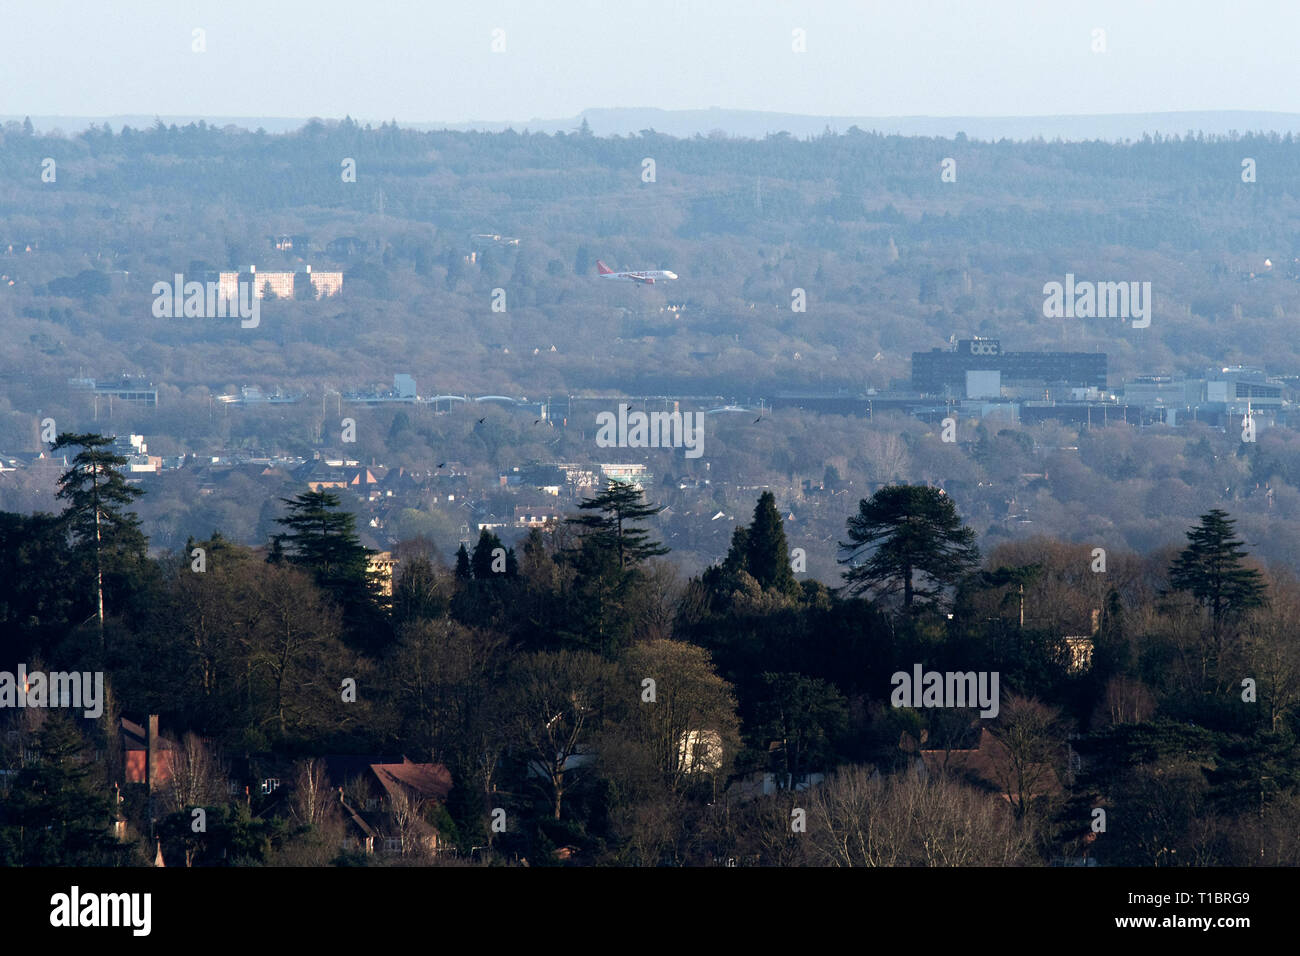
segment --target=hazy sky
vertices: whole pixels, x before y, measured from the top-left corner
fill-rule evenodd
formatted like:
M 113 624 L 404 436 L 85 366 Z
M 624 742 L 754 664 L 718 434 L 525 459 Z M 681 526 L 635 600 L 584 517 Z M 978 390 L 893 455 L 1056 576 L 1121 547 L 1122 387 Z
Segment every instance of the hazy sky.
M 0 8 L 0 114 L 103 116 L 118 114 L 353 117 L 418 122 L 568 117 L 588 107 L 735 108 L 832 115 L 1033 115 L 1241 109 L 1300 112 L 1297 60 L 1300 0 L 1087 0 L 970 0 L 964 3 L 921 0 L 470 0 L 4 0 Z M 806 53 L 792 52 L 793 29 L 806 30 Z M 1092 52 L 1094 28 L 1105 29 L 1106 53 Z M 206 52 L 192 52 L 194 28 L 206 31 Z M 491 52 L 494 29 L 504 30 L 505 52 Z

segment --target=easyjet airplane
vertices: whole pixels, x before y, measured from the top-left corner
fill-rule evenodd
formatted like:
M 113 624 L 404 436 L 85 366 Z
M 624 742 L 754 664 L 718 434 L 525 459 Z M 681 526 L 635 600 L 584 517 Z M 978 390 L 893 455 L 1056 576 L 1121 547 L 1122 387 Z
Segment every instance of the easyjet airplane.
M 679 277 L 674 272 L 663 270 L 641 271 L 631 271 L 617 272 L 612 270 L 602 261 L 597 260 L 597 265 L 600 276 L 609 279 L 637 282 L 647 284 L 654 284 L 657 279 L 670 279 L 675 280 Z

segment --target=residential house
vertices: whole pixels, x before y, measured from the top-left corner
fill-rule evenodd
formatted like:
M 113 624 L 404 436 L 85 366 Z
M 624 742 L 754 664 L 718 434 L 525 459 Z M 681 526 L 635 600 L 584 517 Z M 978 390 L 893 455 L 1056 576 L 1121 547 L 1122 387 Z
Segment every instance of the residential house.
M 1013 756 L 1006 746 L 985 727 L 972 724 L 970 733 L 977 736 L 975 746 L 963 746 L 968 740 L 955 741 L 957 745 L 943 748 L 928 747 L 929 733 L 923 730 L 919 742 L 908 733 L 901 734 L 900 749 L 914 755 L 913 768 L 924 778 L 937 774 L 951 774 L 966 782 L 998 794 L 1009 802 L 1019 797 L 1011 792 L 1011 782 L 1020 776 L 1031 783 L 1027 798 L 1060 794 L 1063 790 L 1060 778 L 1055 767 L 1047 764 L 1032 765 L 1022 774 L 1013 773 Z
M 443 764 L 415 763 L 404 757 L 333 755 L 324 758 L 328 779 L 338 792 L 348 830 L 344 848 L 366 852 L 407 853 L 419 850 L 435 852 L 443 847 L 437 828 L 428 822 L 429 810 L 444 803 L 452 787 L 451 774 Z

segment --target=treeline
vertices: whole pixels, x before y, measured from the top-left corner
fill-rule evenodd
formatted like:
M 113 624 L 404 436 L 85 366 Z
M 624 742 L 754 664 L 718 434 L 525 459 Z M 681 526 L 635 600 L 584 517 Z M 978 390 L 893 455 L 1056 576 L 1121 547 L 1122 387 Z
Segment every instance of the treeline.
M 14 181 L 24 177 L 24 163 L 40 162 L 52 149 L 83 165 L 79 182 L 100 188 L 126 185 L 129 179 L 148 187 L 182 186 L 192 194 L 211 198 L 232 196 L 269 209 L 316 204 L 326 183 L 338 183 L 341 158 L 355 157 L 359 169 L 388 178 L 409 177 L 437 169 L 469 177 L 542 169 L 607 171 L 601 176 L 535 178 L 517 175 L 499 185 L 512 200 L 528 202 L 589 198 L 617 183 L 619 169 L 639 167 L 647 154 L 668 170 L 691 176 L 762 176 L 780 182 L 835 184 L 837 198 L 822 207 L 834 219 L 859 218 L 866 210 L 851 198 L 866 191 L 916 196 L 937 195 L 943 189 L 936 171 L 939 159 L 961 153 L 972 174 L 1008 182 L 1015 167 L 1019 188 L 1040 199 L 1093 198 L 1097 181 L 1121 182 L 1136 190 L 1159 187 L 1171 195 L 1194 195 L 1199 199 L 1223 199 L 1240 179 L 1242 157 L 1251 157 L 1271 175 L 1258 177 L 1261 190 L 1277 196 L 1294 196 L 1300 173 L 1292 134 L 1145 136 L 1136 142 L 1001 142 L 883 134 L 857 129 L 802 139 L 775 133 L 760 140 L 705 136 L 678 138 L 646 129 L 638 135 L 602 137 L 573 133 L 419 131 L 385 123 L 377 127 L 344 121 L 311 120 L 296 132 L 280 135 L 197 122 L 182 127 L 159 122 L 147 129 L 92 127 L 72 136 L 42 135 L 11 121 L 0 133 L 1 170 Z M 788 198 L 778 184 L 760 205 L 748 202 L 732 211 L 746 217 L 779 217 Z M 393 214 L 418 218 L 431 212 L 427 195 L 393 196 Z M 187 164 L 202 163 L 205 175 L 191 182 L 184 173 Z M 887 209 L 881 219 L 901 222 L 904 217 Z M 1022 163 L 1044 173 L 1028 177 Z M 268 166 L 281 189 L 271 189 Z
M 447 766 L 454 784 L 446 801 L 393 814 L 400 821 L 421 817 L 464 855 L 486 846 L 494 860 L 602 864 L 1024 865 L 1089 857 L 1113 865 L 1300 864 L 1300 763 L 1294 743 L 1300 706 L 1300 583 L 1287 571 L 1254 566 L 1222 510 L 1205 514 L 1182 549 L 1139 556 L 1038 539 L 979 552 L 950 495 L 928 486 L 890 485 L 860 503 L 844 524 L 842 587 L 802 580 L 773 495 L 763 494 L 721 563 L 683 581 L 645 526 L 658 509 L 632 487 L 612 485 L 563 523 L 508 549 L 488 530 L 448 564 L 418 540 L 403 547 L 391 596 L 381 586 L 348 516 L 325 491 L 285 499 L 277 531 L 260 550 L 212 536 L 162 560 L 149 560 L 113 457 L 96 435 L 61 435 L 60 443 L 81 449 L 64 481 L 64 513 L 0 520 L 0 608 L 6 666 L 105 672 L 110 698 L 97 724 L 38 709 L 8 710 L 0 855 L 7 864 L 152 861 L 151 821 L 168 857 L 199 865 L 373 862 L 340 850 L 341 804 L 320 778 L 323 754 L 398 753 Z M 113 807 L 117 719 L 157 712 L 177 741 L 174 773 L 150 812 L 137 784 Z M 999 674 L 997 714 L 896 701 L 894 674 L 927 671 Z M 294 762 L 290 802 L 230 796 L 223 783 L 233 758 L 261 766 Z M 122 845 L 107 836 L 119 811 L 140 839 Z M 205 808 L 212 825 L 197 835 L 189 825 L 194 808 Z M 404 838 L 399 861 L 428 862 Z
M 717 381 L 751 382 L 758 395 L 791 389 L 882 388 L 907 375 L 910 352 L 973 334 L 1001 336 L 1008 347 L 1107 350 L 1113 377 L 1242 362 L 1289 374 L 1299 363 L 1284 326 L 1300 299 L 1294 219 L 1300 171 L 1289 137 L 1155 139 L 1131 144 L 1001 143 L 894 137 L 856 131 L 804 140 L 635 137 L 427 132 L 314 121 L 293 134 L 275 135 L 202 125 L 37 137 L 13 123 L 0 133 L 0 175 L 15 187 L 3 203 L 0 314 L 57 387 L 11 395 L 16 409 L 62 403 L 66 377 L 129 368 L 178 388 L 239 385 L 255 374 L 266 388 L 296 389 L 332 378 L 358 387 L 407 369 L 443 391 L 516 388 L 525 394 L 624 387 L 630 393 L 715 390 Z M 343 298 L 323 303 L 275 302 L 257 331 L 151 317 L 152 283 L 255 264 L 261 269 L 342 269 Z M 1041 287 L 1070 273 L 1099 279 L 1152 281 L 1157 304 L 1152 327 L 1141 334 L 1118 323 L 1044 321 Z M 595 288 L 590 277 L 597 257 L 616 265 L 674 268 L 683 278 L 665 289 Z M 316 251 L 274 249 L 269 236 L 307 235 Z M 360 240 L 334 258 L 318 250 L 345 236 Z M 503 233 L 520 244 L 475 243 L 471 236 Z M 957 161 L 957 182 L 940 181 L 945 157 Z M 1241 181 L 1243 157 L 1257 162 L 1257 181 Z M 490 308 L 496 287 L 507 291 L 507 313 Z M 790 311 L 794 288 L 806 291 L 807 311 Z M 343 160 L 357 161 L 357 180 L 343 180 Z M 44 159 L 56 161 L 56 179 L 41 180 Z M 641 180 L 644 159 L 655 161 L 654 181 Z
M 637 455 L 656 477 L 650 496 L 673 509 L 656 520 L 684 573 L 695 574 L 725 551 L 727 531 L 705 520 L 719 510 L 741 516 L 753 507 L 752 486 L 769 484 L 781 500 L 792 546 L 804 547 L 812 576 L 833 580 L 835 538 L 844 525 L 845 498 L 864 496 L 884 484 L 907 482 L 940 485 L 962 502 L 963 517 L 989 545 L 1041 534 L 1118 550 L 1152 551 L 1166 546 L 1200 515 L 1205 501 L 1217 501 L 1234 514 L 1253 551 L 1265 562 L 1293 564 L 1300 560 L 1300 444 L 1289 427 L 1262 430 L 1255 443 L 1241 442 L 1238 429 L 1228 432 L 1202 423 L 1141 429 L 1121 422 L 1088 428 L 1051 422 L 1031 425 L 960 419 L 956 443 L 942 443 L 938 427 L 904 415 L 877 411 L 871 418 L 824 415 L 784 409 L 762 416 L 709 416 L 705 456 L 691 461 L 674 449 L 647 449 Z M 552 407 L 557 427 L 534 426 L 534 419 L 473 406 L 437 416 L 428 409 L 354 408 L 357 443 L 340 447 L 349 458 L 422 471 L 439 462 L 461 462 L 481 512 L 507 519 L 518 505 L 538 506 L 538 492 L 497 486 L 499 476 L 531 461 L 581 461 L 593 452 L 594 415 L 569 417 L 558 399 Z M 193 530 L 217 528 L 238 543 L 257 544 L 275 530 L 272 499 L 293 494 L 291 480 L 236 470 L 209 494 L 200 492 L 212 473 L 190 467 L 144 478 L 150 493 L 137 506 L 156 548 L 179 549 Z M 338 429 L 334 406 L 322 417 L 320 401 L 307 400 L 297 407 L 232 409 L 211 441 L 262 454 L 278 451 L 311 457 L 313 432 Z M 381 540 L 428 537 L 446 554 L 456 549 L 463 512 L 456 505 L 432 500 L 441 487 L 436 481 L 388 513 Z M 0 480 L 0 510 L 35 511 L 50 508 L 50 493 L 18 470 Z M 156 434 L 143 414 L 115 427 L 148 435 L 151 454 L 174 454 L 186 447 Z M 173 422 L 188 414 L 207 418 L 206 401 L 176 397 L 164 414 Z M 823 486 L 825 493 L 798 494 L 804 481 Z M 269 447 L 256 436 L 277 432 Z M 836 481 L 825 483 L 827 465 L 833 467 Z M 709 480 L 703 489 L 677 486 Z

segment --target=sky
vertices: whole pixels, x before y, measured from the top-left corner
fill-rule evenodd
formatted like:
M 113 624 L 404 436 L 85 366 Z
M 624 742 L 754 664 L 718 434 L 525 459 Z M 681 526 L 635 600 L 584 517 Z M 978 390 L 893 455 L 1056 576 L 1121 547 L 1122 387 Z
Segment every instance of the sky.
M 1296 61 L 1300 0 L 1028 0 L 656 0 L 366 0 L 5 0 L 0 10 L 0 115 L 82 116 L 163 115 L 355 118 L 413 123 L 570 117 L 595 107 L 724 108 L 839 116 L 1036 116 L 1207 110 L 1300 111 Z M 795 29 L 804 31 L 805 52 L 795 52 Z M 1104 31 L 1105 52 L 1094 51 L 1098 30 Z

